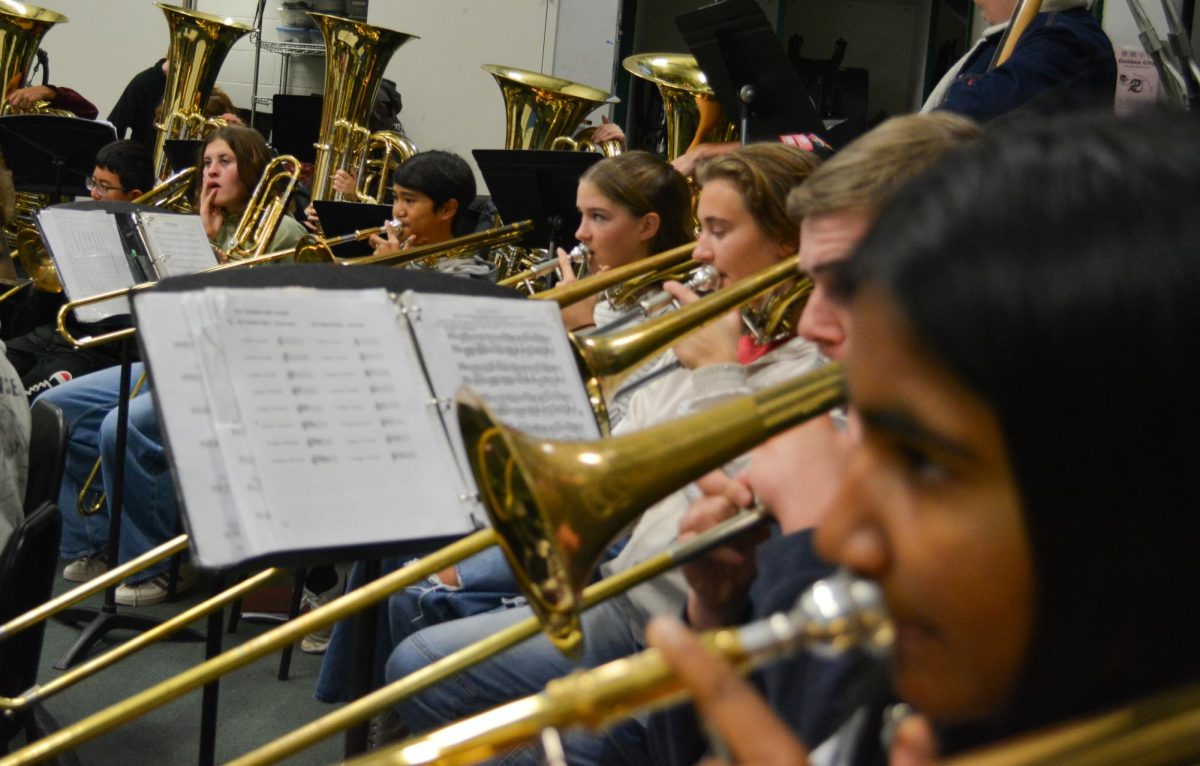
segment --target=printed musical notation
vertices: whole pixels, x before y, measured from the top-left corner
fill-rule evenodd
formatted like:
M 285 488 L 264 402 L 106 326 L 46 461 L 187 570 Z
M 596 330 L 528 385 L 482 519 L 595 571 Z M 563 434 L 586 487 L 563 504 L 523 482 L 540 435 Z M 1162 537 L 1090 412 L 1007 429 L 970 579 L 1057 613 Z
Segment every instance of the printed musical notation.
M 462 386 L 469 386 L 487 402 L 496 416 L 509 425 L 539 437 L 580 440 L 598 438 L 599 432 L 585 393 L 556 306 L 546 303 L 480 297 L 467 303 L 453 296 L 409 293 L 402 296 L 405 306 L 417 310 L 421 320 L 413 324 L 435 394 L 442 400 L 451 400 Z M 464 455 L 453 408 L 448 411 L 448 430 L 458 453 Z
M 562 439 L 593 439 L 599 434 L 554 304 L 456 295 L 406 294 L 398 304 L 382 290 L 212 289 L 188 293 L 138 295 L 134 301 L 151 373 L 199 562 L 216 567 L 280 552 L 459 535 L 473 529 L 472 483 L 453 406 L 446 405 L 464 384 L 478 391 L 503 421 L 532 434 Z

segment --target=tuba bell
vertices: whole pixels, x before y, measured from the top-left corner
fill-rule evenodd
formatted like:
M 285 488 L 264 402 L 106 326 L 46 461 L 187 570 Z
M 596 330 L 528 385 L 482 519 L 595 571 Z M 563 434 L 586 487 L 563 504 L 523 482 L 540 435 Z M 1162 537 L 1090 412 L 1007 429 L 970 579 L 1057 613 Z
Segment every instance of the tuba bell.
M 482 65 L 482 69 L 492 74 L 501 89 L 505 104 L 506 130 L 505 149 L 547 150 L 558 137 L 570 137 L 588 113 L 605 103 L 617 101 L 609 93 L 575 82 L 521 69 L 497 65 Z
M 653 82 L 658 88 L 663 101 L 666 118 L 667 160 L 672 160 L 700 143 L 732 141 L 737 138 L 737 128 L 725 114 L 694 57 L 684 54 L 662 53 L 649 53 L 627 57 L 623 62 L 624 68 L 634 76 Z
M 386 66 L 396 49 L 416 36 L 348 19 L 316 13 L 309 13 L 323 33 L 326 49 L 326 63 L 322 114 L 314 164 L 312 200 L 333 200 L 332 178 L 337 169 L 355 169 L 360 182 L 365 181 L 364 165 L 370 144 L 385 140 L 371 134 L 366 125 Z M 380 173 L 381 188 L 386 190 L 388 179 Z
M 157 125 L 158 130 L 154 151 L 155 178 L 164 181 L 170 170 L 164 146 L 167 140 L 200 138 L 216 125 L 203 115 L 203 108 L 210 95 L 222 63 L 236 41 L 253 30 L 248 26 L 209 14 L 156 2 L 165 15 L 170 32 L 167 79 L 162 102 L 162 122 Z
M 69 19 L 60 13 L 12 0 L 0 0 L 0 79 L 0 103 L 7 104 L 8 93 L 21 87 L 32 64 L 37 50 L 44 35 L 55 23 L 66 23 Z

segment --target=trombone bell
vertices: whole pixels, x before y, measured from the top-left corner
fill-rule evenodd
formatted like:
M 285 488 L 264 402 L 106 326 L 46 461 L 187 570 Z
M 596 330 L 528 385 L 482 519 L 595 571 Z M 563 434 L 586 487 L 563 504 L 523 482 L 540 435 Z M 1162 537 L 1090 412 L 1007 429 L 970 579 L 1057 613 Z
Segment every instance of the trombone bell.
M 549 639 L 564 653 L 575 653 L 582 640 L 579 615 L 582 589 L 606 547 L 643 509 L 707 471 L 721 465 L 777 433 L 835 407 L 844 400 L 842 372 L 839 365 L 829 365 L 810 374 L 660 426 L 619 437 L 589 442 L 564 442 L 537 439 L 500 425 L 477 396 L 465 390 L 458 395 L 458 417 L 464 443 L 471 446 L 468 456 L 476 482 L 500 544 Z

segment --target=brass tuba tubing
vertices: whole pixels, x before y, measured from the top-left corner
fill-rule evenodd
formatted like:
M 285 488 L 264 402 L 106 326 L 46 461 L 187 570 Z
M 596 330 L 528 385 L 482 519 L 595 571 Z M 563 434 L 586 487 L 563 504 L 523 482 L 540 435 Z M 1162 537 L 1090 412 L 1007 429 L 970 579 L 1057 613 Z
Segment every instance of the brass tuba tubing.
M 534 294 L 529 298 L 540 300 L 553 300 L 563 308 L 622 283 L 635 277 L 656 272 L 690 260 L 697 243 L 690 242 L 623 266 L 589 276 L 583 279 Z
M 170 173 L 164 145 L 168 139 L 198 137 L 206 123 L 202 110 L 212 90 L 223 62 L 236 41 L 253 30 L 250 26 L 217 16 L 161 3 L 155 3 L 164 13 L 169 30 L 168 71 L 162 101 L 162 121 L 158 128 L 153 154 L 156 179 L 165 179 Z
M 0 697 L 0 711 L 17 711 L 44 700 L 70 687 L 150 645 L 183 629 L 193 622 L 244 596 L 285 571 L 281 569 L 269 568 L 258 573 L 194 606 L 100 655 L 78 665 L 47 683 L 34 686 L 14 698 Z
M 496 534 L 490 530 L 481 530 L 408 565 L 215 657 L 87 717 L 0 759 L 0 766 L 41 762 L 117 727 L 211 682 L 223 675 L 293 643 L 311 631 L 327 626 L 383 599 L 397 590 L 485 549 L 495 542 Z
M 598 731 L 637 711 L 661 707 L 683 699 L 686 690 L 657 650 L 652 648 L 589 670 L 576 672 L 550 682 L 541 693 L 515 701 L 346 763 L 358 766 L 437 764 L 452 766 L 475 763 L 534 740 L 544 730 L 581 726 Z M 893 632 L 878 585 L 840 573 L 811 585 L 792 610 L 741 626 L 709 632 L 702 637 L 708 647 L 746 672 L 815 645 L 835 651 L 861 647 L 870 651 L 884 651 L 891 643 Z
M 358 724 L 408 698 L 537 634 L 540 627 L 536 617 L 531 617 L 431 663 L 411 674 L 356 700 L 257 749 L 230 762 L 227 766 L 266 766 L 296 753 L 342 730 Z M 622 593 L 662 573 L 694 559 L 767 521 L 770 517 L 766 510 L 760 506 L 739 514 L 685 541 L 673 544 L 663 551 L 621 572 L 589 585 L 582 593 L 582 606 L 584 610 Z
M 359 161 L 373 137 L 365 127 L 388 62 L 400 46 L 419 37 L 358 21 L 320 13 L 309 13 L 310 17 L 322 31 L 325 47 L 324 97 L 314 165 L 311 198 L 315 200 L 333 199 L 332 178 L 338 168 L 360 168 Z

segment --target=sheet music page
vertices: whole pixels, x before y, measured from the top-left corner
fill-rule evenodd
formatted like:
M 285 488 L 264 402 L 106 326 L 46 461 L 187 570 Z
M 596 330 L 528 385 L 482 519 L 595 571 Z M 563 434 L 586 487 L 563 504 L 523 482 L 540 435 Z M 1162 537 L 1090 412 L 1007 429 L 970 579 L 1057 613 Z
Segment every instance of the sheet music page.
M 217 265 L 217 260 L 198 215 L 144 211 L 136 215 L 156 270 L 160 278 L 190 274 Z
M 436 396 L 442 402 L 450 439 L 466 474 L 470 475 L 452 401 L 460 386 L 468 385 L 480 394 L 502 422 L 539 437 L 569 440 L 591 440 L 601 437 L 556 307 L 552 302 L 516 300 L 486 297 L 407 292 L 401 297 Z
M 37 223 L 56 267 L 68 299 L 73 300 L 131 286 L 135 280 L 113 215 L 101 210 L 73 210 L 50 207 L 37 213 Z M 91 322 L 129 313 L 129 305 L 125 297 L 79 308 L 74 314 L 80 321 Z
M 251 549 L 241 526 L 239 513 L 220 451 L 187 309 L 179 294 L 149 292 L 135 296 L 140 340 L 150 367 L 153 389 L 163 433 L 169 445 L 176 483 L 184 500 L 182 507 L 187 518 L 193 554 L 200 565 L 207 567 L 225 567 L 247 558 Z
M 229 454 L 252 455 L 257 487 L 246 478 L 247 463 L 238 463 L 230 482 L 239 501 L 260 490 L 265 502 L 267 518 L 256 515 L 252 523 L 268 525 L 274 549 L 283 550 L 464 534 L 473 530 L 467 507 L 460 499 L 455 465 L 434 447 L 445 440 L 410 337 L 400 322 L 397 306 L 384 290 L 350 291 L 291 289 L 209 289 L 213 315 L 220 318 L 216 348 L 221 349 L 223 372 L 206 360 L 206 377 L 227 374 L 244 433 L 217 426 L 217 435 L 230 467 Z

